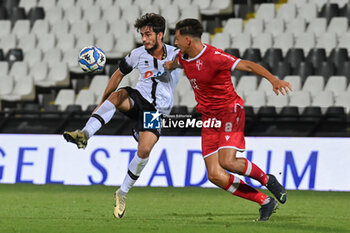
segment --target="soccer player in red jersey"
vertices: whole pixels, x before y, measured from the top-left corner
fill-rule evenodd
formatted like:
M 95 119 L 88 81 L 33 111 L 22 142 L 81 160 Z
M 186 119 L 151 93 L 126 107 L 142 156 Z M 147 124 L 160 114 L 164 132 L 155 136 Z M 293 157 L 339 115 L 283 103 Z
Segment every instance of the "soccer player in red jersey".
M 237 196 L 256 202 L 261 205 L 259 221 L 264 221 L 268 220 L 273 212 L 278 208 L 278 204 L 274 198 L 270 197 L 248 185 L 236 176 L 226 172 L 225 170 L 255 179 L 268 188 L 271 193 L 282 203 L 286 203 L 287 197 L 286 191 L 284 188 L 272 174 L 265 174 L 258 166 L 244 158 L 236 158 L 236 152 L 245 150 L 244 129 L 245 120 L 244 103 L 243 99 L 236 93 L 231 80 L 231 71 L 235 69 L 243 71 L 247 71 L 263 77 L 270 81 L 274 91 L 277 95 L 282 92 L 283 96 L 291 90 L 291 86 L 288 82 L 280 80 L 275 77 L 267 70 L 263 67 L 253 62 L 237 58 L 226 53 L 221 50 L 209 45 L 202 43 L 201 38 L 203 28 L 200 22 L 195 19 L 185 19 L 178 22 L 175 29 L 175 44 L 181 49 L 176 60 L 166 63 L 164 67 L 170 70 L 175 68 L 182 67 L 194 91 L 197 104 L 196 108 L 198 112 L 202 113 L 202 121 L 210 119 L 221 120 L 221 128 L 202 128 L 202 151 L 206 166 L 209 180 L 216 185 Z

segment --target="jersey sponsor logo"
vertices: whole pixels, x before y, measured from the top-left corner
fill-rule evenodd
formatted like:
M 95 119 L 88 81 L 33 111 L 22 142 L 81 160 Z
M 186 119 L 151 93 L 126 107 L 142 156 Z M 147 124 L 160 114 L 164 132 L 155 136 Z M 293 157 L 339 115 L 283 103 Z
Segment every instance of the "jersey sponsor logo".
M 167 72 L 162 73 L 161 71 L 158 71 L 157 74 L 153 75 L 155 74 L 151 71 L 146 71 L 144 77 L 145 78 L 150 78 L 154 77 L 157 78 L 155 77 L 166 76 L 167 74 Z
M 190 79 L 190 83 L 193 89 L 197 89 L 198 91 L 199 88 L 197 84 L 196 83 L 196 79 Z
M 196 62 L 196 64 L 198 71 L 200 71 L 203 65 L 203 61 L 200 59 L 199 58 Z

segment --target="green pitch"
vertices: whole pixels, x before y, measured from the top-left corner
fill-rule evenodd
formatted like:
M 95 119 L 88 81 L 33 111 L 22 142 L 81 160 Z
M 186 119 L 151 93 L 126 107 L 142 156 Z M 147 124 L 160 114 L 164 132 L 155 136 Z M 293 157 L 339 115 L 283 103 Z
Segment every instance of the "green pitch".
M 260 233 L 285 232 L 297 233 L 302 232 L 350 232 L 350 193 L 338 192 L 288 191 L 288 202 L 280 208 L 271 218 L 269 222 L 253 222 L 259 216 L 257 204 L 236 197 L 219 189 L 199 188 L 144 188 L 136 187 L 131 190 L 128 196 L 126 214 L 122 220 L 115 220 L 112 215 L 114 202 L 113 195 L 116 187 L 100 186 L 78 186 L 46 185 L 42 186 L 25 184 L 5 185 L 1 183 L 0 188 L 0 233 L 15 232 L 43 232 L 47 233 L 60 232 L 77 232 L 81 233 L 94 232 L 102 233 L 109 232 L 170 232 L 192 232 L 196 233 L 213 232 L 217 233 L 226 232 Z

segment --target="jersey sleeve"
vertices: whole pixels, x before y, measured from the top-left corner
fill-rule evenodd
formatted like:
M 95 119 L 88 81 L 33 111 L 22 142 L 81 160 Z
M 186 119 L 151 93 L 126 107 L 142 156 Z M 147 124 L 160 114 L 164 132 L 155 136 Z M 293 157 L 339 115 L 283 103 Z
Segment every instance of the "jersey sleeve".
M 122 59 L 119 65 L 119 68 L 121 72 L 125 75 L 129 73 L 134 69 L 137 68 L 139 60 L 139 55 L 138 53 L 135 49 L 131 51 L 126 57 Z
M 214 51 L 214 55 L 216 62 L 215 62 L 219 69 L 224 70 L 234 70 L 241 59 L 221 51 L 220 52 L 216 51 L 215 53 Z

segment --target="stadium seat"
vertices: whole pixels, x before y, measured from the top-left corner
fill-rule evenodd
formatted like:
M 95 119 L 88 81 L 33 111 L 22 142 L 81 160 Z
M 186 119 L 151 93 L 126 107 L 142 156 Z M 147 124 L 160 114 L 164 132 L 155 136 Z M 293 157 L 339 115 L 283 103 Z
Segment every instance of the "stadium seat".
M 318 67 L 322 62 L 327 61 L 326 50 L 323 48 L 313 48 L 315 49 L 311 49 L 307 55 L 306 59 L 305 60 L 313 65 L 313 67 Z
M 90 45 L 94 45 L 95 43 L 94 36 L 91 34 L 78 34 L 74 35 L 76 36 L 76 46 L 77 48 L 81 48 L 81 49 L 85 47 Z
M 346 48 L 349 52 L 350 50 L 350 32 L 346 32 L 348 33 L 344 33 L 339 39 L 338 46 L 336 47 L 341 48 Z
M 293 75 L 288 75 L 284 77 L 284 81 L 286 81 L 290 83 L 292 87 L 292 90 L 295 91 L 300 91 L 301 89 L 302 81 L 300 77 L 301 76 Z
M 1 27 L 0 33 L 0 37 L 1 39 L 5 36 L 9 35 L 11 32 L 11 21 L 9 20 L 0 20 L 0 29 Z
M 321 92 L 320 92 L 314 97 L 312 102 L 312 106 L 317 106 L 321 107 L 322 113 L 325 113 L 328 107 L 333 106 L 334 104 L 334 99 L 333 92 L 331 91 L 323 91 Z
M 19 38 L 24 35 L 28 34 L 30 30 L 30 21 L 26 20 L 17 20 L 14 24 L 13 28 L 11 33 L 15 35 L 16 35 L 17 38 Z
M 243 57 L 243 59 L 255 62 L 260 62 L 262 59 L 260 50 L 255 48 L 248 48 L 244 51 L 242 59 Z
M 74 7 L 75 5 L 76 0 L 59 0 L 61 1 L 57 1 L 57 5 L 63 8 L 64 10 Z
M 243 54 L 246 49 L 251 47 L 252 39 L 250 34 L 248 33 L 242 33 L 232 38 L 232 43 L 230 47 L 231 48 L 238 48 L 241 54 Z
M 102 48 L 108 59 L 109 56 L 110 58 L 110 53 L 114 53 L 113 52 L 115 48 L 115 39 L 113 34 L 109 33 L 104 33 L 104 36 L 102 37 L 97 37 L 96 43 L 94 44 L 100 48 Z
M 35 34 L 25 34 L 19 38 L 17 47 L 22 48 L 20 49 L 24 52 L 26 52 L 36 47 L 37 39 L 37 38 Z
M 80 73 L 81 71 L 81 69 L 79 65 L 78 66 L 77 55 L 78 53 L 79 55 L 80 49 L 76 48 L 74 49 L 68 50 L 63 52 L 63 57 L 62 61 L 66 63 L 67 64 L 69 69 L 71 72 Z
M 237 81 L 238 80 L 243 76 L 248 75 L 248 72 L 242 71 L 235 69 L 235 70 L 231 72 L 231 75 L 236 77 Z
M 311 22 L 313 19 L 317 17 L 317 5 L 315 3 L 311 2 L 304 4 L 300 7 L 298 9 L 298 16 L 296 17 L 299 17 L 303 19 L 307 22 Z M 297 0 L 298 2 L 302 2 L 305 0 L 301 1 Z
M 87 6 L 89 7 L 85 7 L 83 14 L 83 19 L 91 24 L 96 21 L 101 19 L 101 10 L 99 6 Z
M 88 106 L 92 103 L 95 103 L 95 97 L 94 93 L 90 90 L 86 90 L 82 89 L 84 90 L 80 90 L 75 100 L 75 104 L 78 105 L 80 105 L 83 111 L 86 111 Z
M 97 0 L 95 5 L 95 0 L 76 0 L 75 6 L 80 6 L 80 8 L 85 12 L 83 13 L 87 12 L 87 9 L 92 7 L 98 9 L 99 9 L 99 4 L 98 6 L 97 2 L 100 2 L 98 1 Z
M 304 121 L 317 123 L 322 117 L 322 111 L 320 107 L 318 106 L 306 106 L 304 110 L 302 112 L 301 117 L 300 119 Z
M 331 0 L 328 2 L 333 3 L 334 3 L 338 4 L 339 8 L 343 8 L 344 6 L 348 5 L 349 1 L 348 3 L 348 0 Z
M 112 33 L 116 39 L 122 36 L 127 33 L 128 33 L 128 30 L 131 31 L 135 30 L 132 28 L 129 30 L 127 25 L 128 25 L 126 21 L 122 19 L 109 23 L 109 29 L 108 33 Z M 140 35 L 138 32 L 138 37 L 140 37 Z
M 13 101 L 30 100 L 34 100 L 35 98 L 35 90 L 33 81 L 32 77 L 31 77 L 27 75 L 22 75 L 17 72 L 11 73 L 12 69 L 18 68 L 13 66 L 10 72 L 10 76 L 13 75 L 14 85 L 14 86 L 10 94 L 2 96 L 1 98 L 8 101 Z
M 55 99 L 55 104 L 59 106 L 59 110 L 62 111 L 64 111 L 68 105 L 73 104 L 74 104 L 75 96 L 74 90 L 72 89 L 61 89 L 58 93 Z
M 245 75 L 240 78 L 236 88 L 237 93 L 243 98 L 251 92 L 256 91 L 257 89 L 257 82 L 258 84 L 257 77 L 255 76 L 249 75 Z
M 297 18 L 294 19 L 288 22 L 286 22 L 286 28 L 285 32 L 289 32 L 293 34 L 296 38 L 297 37 L 300 35 L 305 33 L 306 27 L 306 21 L 302 18 L 297 17 Z
M 36 20 L 33 25 L 32 30 L 31 28 L 31 33 L 34 34 L 38 37 L 44 34 L 50 33 L 49 32 L 50 28 L 49 21 L 47 20 Z
M 82 8 L 81 10 L 80 6 L 72 6 L 74 7 L 70 7 L 66 9 L 65 8 L 64 14 L 64 18 L 71 24 L 78 20 L 82 19 L 83 14 L 82 13 Z
M 283 20 L 278 18 L 275 18 L 270 20 L 265 23 L 265 28 L 264 32 L 267 33 L 269 33 L 275 38 L 279 35 L 283 33 L 285 30 L 285 25 Z
M 256 17 L 257 19 L 261 19 L 265 21 L 268 21 L 274 18 L 276 14 L 275 8 L 275 4 L 271 3 L 263 3 L 261 4 L 260 4 L 256 12 Z
M 306 32 L 310 33 L 314 33 L 318 39 L 324 32 L 325 34 L 327 27 L 327 20 L 324 18 L 312 18 L 306 30 Z
M 339 95 L 335 97 L 335 106 L 341 106 L 345 108 L 346 113 L 350 113 L 350 100 L 349 102 L 350 96 L 350 92 L 348 91 L 344 92 L 339 93 Z
M 64 12 L 62 7 L 58 6 L 52 6 L 52 7 L 46 10 L 45 16 L 45 20 L 48 20 L 51 26 L 55 25 L 56 23 L 61 21 L 63 18 L 63 12 Z
M 293 36 L 291 32 L 287 32 L 277 35 L 275 39 L 274 38 L 274 43 L 273 47 L 281 49 L 283 53 L 283 56 L 285 56 L 287 52 L 290 48 L 294 47 L 294 41 Z
M 297 48 L 301 48 L 303 49 L 305 54 L 306 54 L 310 51 L 309 50 L 315 47 L 316 41 L 315 35 L 312 33 L 305 32 L 305 33 L 298 34 L 296 38 L 295 45 L 294 47 Z
M 64 111 L 68 113 L 81 113 L 82 111 L 82 106 L 77 104 L 71 104 L 67 105 L 67 106 Z
M 57 48 L 63 52 L 63 53 L 67 51 L 75 48 L 75 38 L 74 34 L 62 34 L 57 36 L 57 43 L 56 48 Z
M 125 35 L 121 35 L 118 39 L 117 37 L 116 46 L 116 52 L 112 54 L 112 57 L 120 58 L 128 54 L 135 46 L 135 40 L 133 36 L 134 35 L 127 34 L 123 34 Z
M 337 66 L 349 60 L 348 51 L 346 48 L 335 48 L 331 50 L 328 60 L 332 62 Z
M 200 8 L 202 14 L 202 10 L 207 9 L 210 7 L 211 1 L 212 0 L 192 0 L 192 2 L 194 5 L 198 5 Z
M 269 66 L 270 67 L 272 67 L 280 61 L 283 61 L 283 56 L 282 49 L 276 48 L 269 48 L 265 53 L 263 59 Z
M 234 37 L 239 34 L 242 33 L 243 29 L 243 20 L 239 18 L 229 18 L 226 23 L 223 30 L 224 32 L 229 34 L 232 37 Z
M 7 76 L 7 75 L 9 71 L 9 63 L 6 61 L 0 61 L 0 76 Z
M 210 44 L 210 33 L 206 32 L 203 32 L 201 39 L 203 43 Z
M 315 98 L 318 94 L 324 90 L 325 82 L 325 80 L 323 76 L 308 76 L 307 79 L 306 79 L 302 89 L 303 91 L 307 91 L 311 93 L 312 98 Z
M 45 15 L 44 8 L 40 7 L 34 7 L 30 8 L 30 9 L 28 13 L 27 18 L 30 22 L 31 26 L 33 25 L 36 20 L 41 20 L 45 18 Z
M 224 50 L 224 52 L 234 56 L 238 58 L 240 58 L 240 54 L 239 49 L 233 48 L 228 48 Z
M 26 15 L 25 10 L 23 7 L 15 7 L 10 10 L 10 14 L 9 19 L 11 20 L 12 24 L 13 26 L 14 24 L 17 20 L 24 20 L 26 19 Z
M 299 111 L 298 107 L 294 106 L 283 106 L 280 112 L 279 113 L 279 120 L 284 121 L 294 121 L 298 120 L 299 116 Z
M 46 61 L 38 61 L 31 67 L 30 74 L 28 75 L 32 76 L 35 84 L 38 82 L 42 81 L 46 79 L 49 71 L 49 67 Z
M 230 48 L 231 42 L 230 35 L 228 33 L 222 32 L 224 33 L 216 33 L 213 38 L 211 44 L 213 46 L 219 48 L 223 50 L 227 48 Z
M 334 95 L 334 96 L 338 96 L 341 93 L 345 91 L 348 83 L 347 78 L 344 76 L 331 76 L 326 84 L 324 91 L 332 91 Z
M 268 96 L 274 94 L 274 92 L 273 92 L 271 83 L 266 79 L 264 78 L 262 78 L 257 88 L 258 91 L 265 92 L 265 95 Z
M 188 107 L 184 105 L 176 105 L 178 106 L 173 106 L 173 107 L 170 114 L 173 115 L 180 114 L 187 115 L 189 114 Z
M 50 34 L 52 34 L 56 36 L 60 34 L 67 34 L 69 32 L 70 26 L 70 25 L 69 21 L 65 18 L 66 19 L 61 20 L 54 24 L 51 28 Z
M 254 112 L 257 113 L 259 108 L 266 105 L 266 96 L 264 92 L 254 90 L 254 91 L 245 92 L 245 104 L 254 108 Z
M 89 33 L 89 26 L 88 21 L 84 20 L 77 20 L 73 22 L 70 27 L 70 34 L 73 34 L 78 37 L 80 35 L 84 34 L 84 35 Z M 57 37 L 60 35 L 56 34 Z
M 279 62 L 272 67 L 272 73 L 281 79 L 283 79 L 286 75 L 290 75 L 292 73 L 292 69 L 289 63 L 290 62 L 284 61 L 280 61 L 282 62 Z
M 103 10 L 102 19 L 106 20 L 110 23 L 116 22 L 117 21 L 121 19 L 121 11 L 118 5 L 114 4 L 116 5 L 108 6 L 107 8 L 103 8 Z M 123 23 L 120 23 L 121 26 L 123 26 Z
M 279 113 L 281 111 L 282 107 L 287 106 L 289 102 L 289 99 L 288 94 L 284 95 L 279 94 L 278 96 L 273 93 L 271 89 L 270 93 L 271 91 L 273 94 L 267 96 L 267 101 L 266 105 L 269 106 L 274 106 L 276 109 L 277 113 Z
M 0 84 L 1 82 L 0 89 L 0 100 L 2 96 L 4 96 L 8 95 L 12 92 L 14 85 L 14 81 L 13 76 L 3 75 L 5 74 L 0 74 Z
M 44 55 L 43 60 L 47 62 L 50 67 L 52 67 L 57 63 L 58 63 L 62 61 L 62 52 L 60 48 L 52 48 L 44 53 Z
M 260 49 L 261 54 L 262 53 L 265 53 L 267 49 L 271 48 L 272 46 L 272 35 L 269 33 L 268 33 L 264 32 L 266 33 L 262 33 L 257 37 L 253 38 L 253 42 L 252 47 Z
M 9 63 L 11 65 L 15 62 L 19 61 L 23 61 L 23 57 L 24 58 L 22 49 L 18 48 L 13 48 L 8 51 L 6 55 L 6 59 Z
M 180 96 L 180 105 L 184 105 L 188 107 L 188 108 L 192 108 L 196 106 L 197 104 L 197 102 L 196 102 L 194 94 L 192 88 L 191 90 L 185 93 L 183 94 L 185 95 Z
M 297 8 L 295 4 L 289 2 L 285 4 L 282 4 L 280 8 L 278 9 L 277 13 L 276 18 L 282 21 L 286 21 L 287 22 L 292 20 L 296 18 L 297 12 Z
M 95 75 L 92 79 L 91 84 L 90 82 L 89 90 L 95 95 L 95 99 L 96 98 L 103 93 L 109 81 L 109 77 L 106 75 Z
M 0 5 L 0 20 L 5 20 L 9 19 L 9 14 L 7 8 L 4 7 Z
M 330 22 L 327 29 L 327 32 L 332 33 L 334 33 L 339 37 L 343 34 L 348 31 L 349 23 L 348 24 L 348 19 L 345 17 L 333 17 Z
M 37 5 L 44 8 L 46 10 L 53 7 L 56 7 L 57 3 L 56 0 L 38 0 L 38 1 Z M 105 1 L 107 0 L 103 0 Z
M 56 63 L 53 67 L 50 67 L 49 73 L 46 79 L 38 82 L 37 81 L 37 85 L 43 87 L 51 87 L 55 86 L 60 87 L 66 87 L 68 86 L 70 82 L 70 78 L 67 64 L 64 62 L 58 62 L 60 63 Z
M 327 22 L 330 22 L 330 20 L 338 15 L 339 15 L 339 8 L 338 4 L 327 3 L 322 6 L 321 10 L 318 15 L 320 17 L 325 17 L 327 20 Z
M 292 48 L 290 49 L 289 49 L 285 57 L 285 61 L 289 62 L 289 63 L 293 69 L 294 69 L 299 66 L 301 62 L 305 61 L 305 57 L 304 52 L 302 49 L 298 48 Z
M 37 62 L 42 60 L 42 53 L 41 49 L 36 48 L 32 48 L 32 49 L 27 51 L 24 55 L 24 59 L 27 63 L 29 67 L 31 67 Z
M 92 33 L 95 37 L 95 38 L 99 39 L 99 37 L 100 37 L 108 32 L 109 28 L 108 27 L 108 22 L 105 20 L 100 20 L 102 19 L 98 20 L 97 20 L 90 24 L 90 33 Z
M 265 123 L 266 121 L 269 122 L 273 121 L 274 122 L 277 115 L 275 106 L 261 106 L 258 110 L 257 114 L 260 120 Z
M 301 78 L 303 83 L 305 81 L 307 77 L 314 74 L 314 70 L 311 63 L 307 62 L 301 62 L 298 67 L 293 68 L 292 72 L 290 73 L 293 75 L 299 75 Z
M 337 43 L 337 41 L 336 34 L 333 32 L 327 32 L 323 34 L 317 39 L 317 42 L 315 47 L 318 48 L 324 48 L 326 51 L 327 55 L 329 55 L 332 49 L 336 47 Z
M 350 81 L 350 61 L 346 61 L 341 64 L 339 64 L 337 68 L 336 75 L 346 76 L 348 81 Z
M 249 21 L 245 24 L 243 32 L 246 33 L 250 34 L 252 37 L 259 36 L 263 31 L 263 19 L 258 18 L 254 18 L 249 20 L 247 20 Z
M 349 21 L 350 19 L 350 4 L 345 4 L 339 11 L 339 16 L 344 17 L 346 17 Z
M 128 24 L 134 25 L 133 24 L 136 18 L 140 16 L 140 10 L 138 6 L 134 5 L 129 5 L 121 11 L 123 12 L 122 17 L 122 18 L 126 20 Z M 179 14 L 178 10 L 176 9 L 172 11 L 174 12 L 173 13 L 167 12 L 170 13 L 171 19 L 172 20 L 174 20 L 174 14 Z M 164 12 L 163 15 L 168 13 Z M 171 8 L 167 8 L 165 9 L 169 9 Z M 123 9 L 122 6 L 121 9 Z M 122 2 L 124 2 L 123 0 Z M 174 21 L 173 23 L 175 23 Z M 177 21 L 177 18 L 176 19 Z
M 13 34 L 9 34 L 5 36 L 2 36 L 1 40 L 0 41 L 0 48 L 4 51 L 2 52 L 6 53 L 11 49 L 16 47 L 16 40 L 17 40 L 15 35 Z
M 326 62 L 322 62 L 318 67 L 315 67 L 315 71 L 314 74 L 317 75 L 321 75 L 326 79 L 324 80 L 328 80 L 330 76 L 334 75 L 335 73 L 335 68 L 333 63 L 329 61 L 324 61 Z
M 294 91 L 290 93 L 290 97 L 289 106 L 295 106 L 299 108 L 299 111 L 301 111 L 306 107 L 311 105 L 311 96 L 309 91 Z

